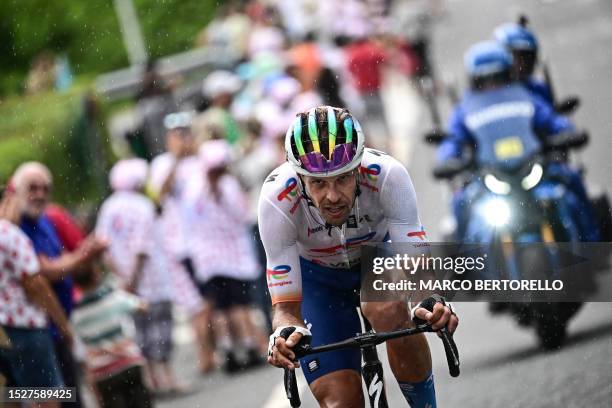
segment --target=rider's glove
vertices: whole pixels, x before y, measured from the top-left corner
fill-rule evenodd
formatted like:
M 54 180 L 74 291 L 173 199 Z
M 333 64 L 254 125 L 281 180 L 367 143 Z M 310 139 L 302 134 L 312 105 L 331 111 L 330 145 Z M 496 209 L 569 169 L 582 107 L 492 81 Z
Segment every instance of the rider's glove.
M 418 308 L 424 308 L 430 311 L 433 311 L 434 306 L 436 303 L 440 303 L 445 306 L 449 308 L 452 315 L 456 315 L 455 311 L 451 302 L 447 302 L 441 295 L 434 294 L 418 303 L 415 307 L 411 308 L 410 312 L 410 316 L 411 320 L 417 324 L 423 324 L 424 322 L 420 319 L 415 316 L 415 313 Z
M 312 336 L 310 330 L 306 328 L 298 326 L 280 326 L 271 334 L 269 338 L 268 355 L 272 357 L 273 351 L 272 349 L 275 344 L 275 342 L 278 337 L 282 337 L 286 339 L 295 332 L 301 333 L 303 337 Z

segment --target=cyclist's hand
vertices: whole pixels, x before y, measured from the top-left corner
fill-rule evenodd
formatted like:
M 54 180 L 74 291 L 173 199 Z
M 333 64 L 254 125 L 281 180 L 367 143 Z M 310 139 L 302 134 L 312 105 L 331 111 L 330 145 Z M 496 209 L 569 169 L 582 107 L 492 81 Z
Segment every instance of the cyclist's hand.
M 268 362 L 277 367 L 290 369 L 299 368 L 299 362 L 295 360 L 295 354 L 291 350 L 289 344 L 295 345 L 301 339 L 302 335 L 299 333 L 293 333 L 288 340 L 286 340 L 279 336 L 276 340 L 272 350 L 272 355 L 268 357 Z
M 432 298 L 435 302 L 431 311 L 421 305 L 431 299 L 426 299 L 414 308 L 411 313 L 413 320 L 416 318 L 424 321 L 431 325 L 432 329 L 439 330 L 445 327 L 452 334 L 456 329 L 458 325 L 458 318 L 450 303 L 446 303 L 442 297 L 437 296 Z
M 280 333 L 287 327 L 280 327 L 276 329 L 274 333 L 270 336 L 270 340 L 268 354 L 268 363 L 277 367 L 289 369 L 291 370 L 299 367 L 299 363 L 296 359 L 295 353 L 290 349 L 299 343 L 303 336 L 307 336 L 311 335 L 308 329 L 294 326 L 295 331 L 286 339 Z

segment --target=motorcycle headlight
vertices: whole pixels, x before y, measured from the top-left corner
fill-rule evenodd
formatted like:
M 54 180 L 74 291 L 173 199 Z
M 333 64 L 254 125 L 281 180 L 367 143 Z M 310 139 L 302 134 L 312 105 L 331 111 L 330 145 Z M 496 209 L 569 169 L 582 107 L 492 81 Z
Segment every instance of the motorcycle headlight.
M 484 215 L 485 220 L 491 225 L 495 227 L 501 227 L 507 224 L 510 219 L 511 213 L 510 208 L 508 204 L 505 200 L 498 198 L 494 198 L 489 200 L 485 203 L 483 207 Z
M 543 175 L 543 170 L 542 166 L 538 163 L 533 165 L 533 166 L 529 174 L 522 179 L 521 184 L 525 190 L 529 190 L 536 186 L 541 180 Z
M 492 192 L 496 194 L 505 195 L 509 194 L 511 190 L 510 184 L 501 180 L 500 180 L 491 174 L 487 174 L 484 178 L 484 183 L 487 188 Z

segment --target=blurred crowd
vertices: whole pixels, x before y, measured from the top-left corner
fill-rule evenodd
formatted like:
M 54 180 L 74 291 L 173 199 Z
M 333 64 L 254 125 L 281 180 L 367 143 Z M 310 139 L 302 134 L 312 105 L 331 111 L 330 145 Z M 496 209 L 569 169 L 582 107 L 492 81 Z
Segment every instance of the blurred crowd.
M 137 97 L 137 109 L 143 121 L 139 136 L 129 135 L 132 157 L 118 160 L 107 177 L 112 193 L 101 205 L 93 223 L 79 222 L 64 208 L 50 202 L 54 176 L 41 162 L 25 162 L 15 171 L 0 203 L 0 375 L 7 386 L 72 386 L 89 388 L 102 407 L 152 407 L 152 395 L 188 392 L 188 383 L 174 372 L 171 365 L 176 311 L 188 319 L 196 340 L 198 370 L 204 374 L 221 367 L 230 374 L 262 364 L 270 327 L 270 302 L 266 289 L 265 256 L 258 238 L 256 208 L 259 191 L 269 172 L 284 161 L 284 135 L 296 113 L 320 105 L 344 106 L 361 119 L 373 147 L 385 148 L 388 129 L 381 93 L 385 70 L 392 69 L 412 78 L 428 74 L 425 34 L 412 9 L 413 2 L 381 0 L 225 1 L 216 16 L 197 38 L 198 45 L 228 49 L 236 58 L 233 66 L 204 76 L 196 101 L 175 99 L 175 84 L 157 73 L 155 62 L 147 65 Z M 75 404 L 82 405 L 80 391 Z

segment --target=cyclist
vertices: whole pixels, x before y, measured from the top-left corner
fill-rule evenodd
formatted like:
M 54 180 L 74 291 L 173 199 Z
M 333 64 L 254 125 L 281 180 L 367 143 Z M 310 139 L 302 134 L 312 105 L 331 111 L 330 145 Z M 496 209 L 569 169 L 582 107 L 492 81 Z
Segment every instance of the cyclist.
M 462 158 L 464 147 L 472 146 L 476 149 L 475 158 L 478 165 L 493 165 L 498 162 L 508 164 L 541 150 L 541 138 L 561 133 L 574 131 L 574 127 L 568 119 L 555 113 L 552 107 L 541 98 L 525 90 L 523 86 L 513 81 L 511 72 L 512 56 L 501 44 L 491 41 L 474 44 L 465 55 L 465 64 L 470 80 L 471 89 L 466 93 L 451 115 L 448 128 L 449 135 L 438 149 L 438 163 Z M 546 174 L 559 180 L 570 188 L 578 199 L 570 206 L 576 209 L 576 215 L 580 228 L 581 241 L 597 241 L 599 236 L 598 229 L 594 222 L 593 211 L 579 173 L 564 163 L 555 162 L 548 164 Z M 466 232 L 468 212 L 471 199 L 478 191 L 479 183 L 470 183 L 470 187 L 458 190 L 453 199 L 453 209 L 457 222 L 457 239 L 462 240 Z M 504 147 L 505 140 L 511 142 L 515 148 L 509 149 Z M 502 138 L 503 135 L 514 135 L 509 138 Z
M 259 203 L 259 227 L 267 258 L 267 279 L 274 309 L 273 327 L 276 331 L 271 335 L 268 361 L 273 365 L 292 369 L 301 365 L 312 392 L 321 406 L 334 407 L 363 406 L 359 350 L 347 350 L 311 355 L 295 363 L 291 348 L 304 336 L 311 336 L 313 346 L 348 338 L 361 331 L 355 294 L 359 293 L 361 244 L 385 240 L 387 235 L 393 242 L 423 243 L 426 237 L 418 216 L 415 192 L 408 172 L 398 161 L 385 153 L 364 147 L 364 135 L 358 122 L 347 110 L 323 106 L 298 114 L 286 135 L 285 145 L 288 161 L 273 171 L 264 183 Z M 390 365 L 404 395 L 412 407 L 436 406 L 430 354 L 425 336 L 419 335 L 391 341 L 387 345 Z M 387 331 L 411 326 L 411 315 L 427 320 L 436 330 L 446 326 L 453 332 L 459 321 L 448 304 L 436 303 L 432 313 L 417 304 L 410 312 L 407 302 L 365 302 L 361 304 L 363 314 L 377 331 Z M 295 331 L 286 341 L 279 336 L 281 329 L 295 326 Z
M 539 44 L 535 34 L 527 28 L 519 24 L 513 23 L 508 23 L 500 26 L 495 29 L 494 34 L 495 39 L 503 45 L 512 54 L 513 60 L 513 74 L 516 80 L 521 81 L 529 91 L 541 98 L 552 106 L 554 105 L 553 95 L 549 85 L 545 82 L 535 78 L 534 72 L 538 59 Z

